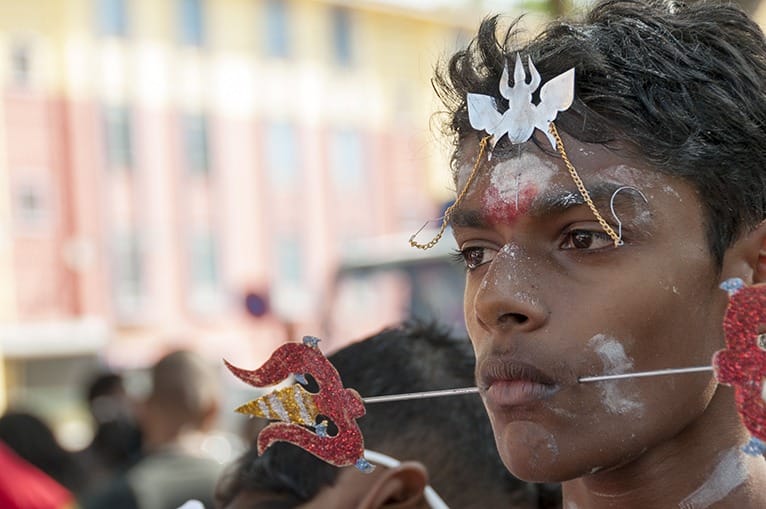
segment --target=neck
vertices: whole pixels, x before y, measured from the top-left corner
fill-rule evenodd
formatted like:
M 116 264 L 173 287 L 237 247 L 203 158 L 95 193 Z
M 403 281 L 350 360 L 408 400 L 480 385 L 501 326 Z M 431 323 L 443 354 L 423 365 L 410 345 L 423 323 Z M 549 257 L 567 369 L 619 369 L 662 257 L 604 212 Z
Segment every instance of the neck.
M 766 507 L 766 464 L 763 457 L 747 456 L 741 449 L 749 439 L 749 435 L 741 423 L 734 406 L 732 389 L 719 387 L 706 410 L 698 419 L 674 436 L 651 447 L 639 456 L 619 467 L 563 483 L 564 508 L 595 509 L 617 508 L 632 509 L 651 507 L 676 507 L 680 509 L 745 508 Z

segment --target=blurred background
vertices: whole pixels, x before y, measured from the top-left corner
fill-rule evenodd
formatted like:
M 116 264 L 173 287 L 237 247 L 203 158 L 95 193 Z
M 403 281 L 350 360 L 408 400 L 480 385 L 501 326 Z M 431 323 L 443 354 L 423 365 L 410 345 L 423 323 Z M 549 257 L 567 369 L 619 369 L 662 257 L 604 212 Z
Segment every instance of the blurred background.
M 525 13 L 530 30 L 553 14 L 575 7 L 563 1 L 427 0 L 0 0 L 0 365 L 0 411 L 20 407 L 42 416 L 68 450 L 88 444 L 92 433 L 83 392 L 92 373 L 106 369 L 123 374 L 130 394 L 146 392 L 145 368 L 166 352 L 180 348 L 194 350 L 219 367 L 222 357 L 248 369 L 260 365 L 280 343 L 310 334 L 324 339 L 320 347 L 327 352 L 410 315 L 435 318 L 462 329 L 462 268 L 449 260 L 450 235 L 431 252 L 410 249 L 406 239 L 429 219 L 439 217 L 453 195 L 448 168 L 449 147 L 432 115 L 440 108 L 429 81 L 436 63 L 467 42 L 483 16 L 490 12 Z M 241 387 L 220 371 L 229 409 L 244 401 Z M 759 18 L 766 18 L 755 1 L 745 5 Z M 224 407 L 222 428 L 233 418 Z

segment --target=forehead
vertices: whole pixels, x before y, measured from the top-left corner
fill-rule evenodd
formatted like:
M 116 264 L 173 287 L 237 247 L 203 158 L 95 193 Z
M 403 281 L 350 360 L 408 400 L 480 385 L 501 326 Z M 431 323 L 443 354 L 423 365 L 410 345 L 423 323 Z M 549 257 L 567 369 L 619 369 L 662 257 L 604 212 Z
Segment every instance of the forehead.
M 558 153 L 543 150 L 533 143 L 529 142 L 519 146 L 519 152 L 511 156 L 488 158 L 484 156 L 458 210 L 510 218 L 544 209 L 563 210 L 574 205 L 583 205 L 584 201 L 570 171 Z M 676 188 L 685 185 L 680 180 L 661 173 L 641 160 L 618 151 L 608 149 L 601 145 L 583 143 L 566 136 L 564 144 L 568 157 L 592 198 L 608 205 L 614 192 L 624 186 L 635 188 L 643 192 L 661 191 L 665 194 L 678 195 Z M 478 151 L 468 148 L 460 160 L 456 181 L 458 193 L 464 188 L 475 165 Z M 639 195 L 632 193 L 624 193 L 632 199 L 637 199 Z
M 627 173 L 660 174 L 645 161 L 624 146 L 606 147 L 600 144 L 582 142 L 564 133 L 561 133 L 564 148 L 569 159 L 578 172 L 621 166 L 623 174 Z M 538 141 L 539 145 L 532 141 L 517 145 L 508 153 L 484 154 L 478 171 L 485 174 L 494 170 L 509 172 L 540 169 L 531 166 L 539 166 L 550 169 L 555 168 L 567 175 L 566 166 L 557 152 L 553 151 L 547 141 L 543 139 Z M 456 181 L 459 189 L 463 186 L 476 162 L 479 150 L 479 141 L 468 137 L 462 144 L 458 155 Z

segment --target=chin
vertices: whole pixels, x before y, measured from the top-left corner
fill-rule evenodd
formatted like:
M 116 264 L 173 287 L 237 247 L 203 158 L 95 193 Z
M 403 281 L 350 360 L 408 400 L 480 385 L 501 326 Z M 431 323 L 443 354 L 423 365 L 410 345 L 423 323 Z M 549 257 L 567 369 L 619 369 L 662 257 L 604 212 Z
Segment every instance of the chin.
M 552 460 L 541 458 L 537 452 L 529 447 L 507 447 L 500 452 L 501 459 L 509 472 L 515 477 L 525 482 L 542 483 L 562 483 L 601 470 L 600 466 L 591 469 L 585 468 L 580 465 L 573 465 L 569 462 Z
M 553 482 L 551 478 L 560 462 L 558 444 L 554 435 L 538 424 L 533 422 L 514 422 L 505 423 L 501 429 L 495 429 L 495 441 L 500 456 L 507 469 L 515 476 L 525 481 L 534 482 Z
M 576 478 L 589 473 L 592 467 L 584 467 L 571 453 L 571 448 L 559 447 L 557 436 L 540 424 L 533 422 L 515 422 L 506 423 L 502 428 L 495 431 L 495 441 L 501 459 L 509 472 L 519 479 L 529 482 L 561 482 Z M 566 453 L 565 448 L 570 450 Z

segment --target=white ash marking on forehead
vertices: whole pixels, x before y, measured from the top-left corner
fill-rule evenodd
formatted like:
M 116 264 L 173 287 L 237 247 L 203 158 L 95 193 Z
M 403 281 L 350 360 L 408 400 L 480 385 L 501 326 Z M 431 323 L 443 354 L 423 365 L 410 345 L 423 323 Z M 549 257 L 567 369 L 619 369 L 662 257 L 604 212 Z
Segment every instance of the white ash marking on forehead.
M 505 203 L 515 203 L 518 199 L 518 195 L 528 186 L 532 186 L 539 192 L 547 188 L 552 177 L 559 171 L 557 166 L 552 162 L 529 153 L 525 153 L 515 158 L 500 162 L 493 167 L 490 173 L 490 186 L 495 190 L 499 200 Z

